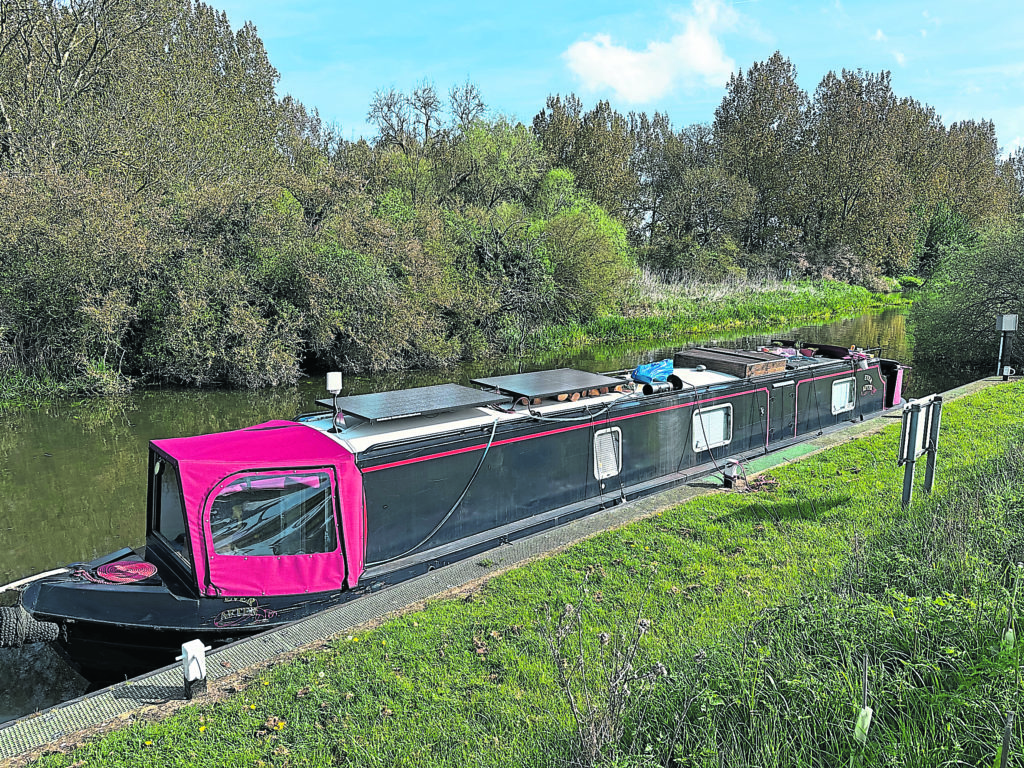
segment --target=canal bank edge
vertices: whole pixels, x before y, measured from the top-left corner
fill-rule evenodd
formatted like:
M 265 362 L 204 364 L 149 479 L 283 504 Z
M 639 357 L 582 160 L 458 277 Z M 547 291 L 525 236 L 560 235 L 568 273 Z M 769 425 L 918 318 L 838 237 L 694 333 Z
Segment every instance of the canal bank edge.
M 504 546 L 359 599 L 300 622 L 219 649 L 209 656 L 210 700 L 235 692 L 263 668 L 328 643 L 339 634 L 363 631 L 401 613 L 417 610 L 426 600 L 474 590 L 492 577 L 536 559 L 549 556 L 592 536 L 652 516 L 717 488 L 707 483 L 681 486 L 628 504 L 617 506 L 539 535 Z M 180 668 L 175 664 L 0 726 L 0 765 L 22 764 L 50 751 L 65 751 L 94 736 L 122 727 L 137 718 L 152 719 L 170 714 L 184 705 Z M 750 476 L 880 431 L 897 421 L 897 412 L 829 432 L 815 439 L 745 462 Z M 991 377 L 942 393 L 946 400 L 958 399 L 1002 382 Z

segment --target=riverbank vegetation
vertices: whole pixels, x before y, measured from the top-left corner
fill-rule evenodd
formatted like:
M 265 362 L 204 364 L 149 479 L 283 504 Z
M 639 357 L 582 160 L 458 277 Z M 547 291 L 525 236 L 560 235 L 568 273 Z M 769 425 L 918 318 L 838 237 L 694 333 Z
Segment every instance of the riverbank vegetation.
M 920 354 L 943 365 L 973 367 L 995 372 L 1000 341 L 996 326 L 996 314 L 1015 314 L 1024 316 L 1024 227 L 988 230 L 946 249 L 938 259 L 931 277 L 917 293 L 912 315 L 916 328 L 917 348 Z M 1024 372 L 1024 346 L 1017 333 L 1011 335 L 1010 351 L 1005 360 L 1019 373 Z
M 166 720 L 134 724 L 66 754 L 43 757 L 39 766 L 253 765 L 569 766 L 878 765 L 994 764 L 1006 716 L 1019 699 L 1020 645 L 1008 643 L 1024 542 L 1024 500 L 1021 495 L 1024 384 L 994 386 L 945 404 L 936 488 L 930 498 L 919 492 L 909 512 L 899 509 L 902 470 L 894 467 L 899 428 L 893 427 L 774 470 L 745 493 L 714 493 L 501 575 L 464 599 L 441 600 L 262 673 L 229 698 L 184 709 Z M 854 724 L 865 701 L 862 685 L 865 654 L 872 721 L 865 744 L 854 737 Z M 1013 754 L 1019 754 L 1020 722 L 1012 732 Z
M 607 314 L 584 323 L 574 322 L 542 328 L 526 338 L 528 348 L 539 350 L 652 339 L 684 339 L 689 336 L 742 330 L 755 333 L 802 324 L 812 324 L 863 313 L 870 308 L 898 306 L 909 302 L 899 293 L 873 293 L 861 286 L 827 280 L 813 281 L 752 280 L 732 278 L 713 284 L 691 279 L 667 282 L 649 273 L 644 273 L 636 279 L 625 314 Z
M 472 82 L 454 86 L 445 94 L 427 81 L 407 91 L 381 90 L 367 108 L 376 135 L 350 142 L 313 109 L 277 92 L 278 76 L 253 25 L 232 28 L 223 12 L 189 0 L 29 0 L 0 8 L 0 381 L 15 394 L 49 387 L 98 394 L 122 392 L 140 382 L 257 387 L 294 381 L 302 369 L 379 370 L 432 365 L 522 349 L 528 341 L 593 338 L 606 323 L 614 334 L 662 333 L 676 323 L 611 320 L 657 314 L 650 302 L 634 302 L 641 268 L 667 285 L 679 279 L 715 284 L 727 278 L 839 280 L 881 291 L 889 278 L 928 267 L 950 237 L 1020 216 L 1021 154 L 1001 160 L 992 122 L 968 120 L 945 126 L 931 107 L 893 93 L 888 73 L 829 72 L 811 96 L 797 86 L 795 67 L 779 53 L 734 75 L 711 124 L 674 127 L 668 114 L 620 113 L 604 100 L 588 110 L 576 96 L 551 96 L 535 116 L 518 119 L 488 108 Z

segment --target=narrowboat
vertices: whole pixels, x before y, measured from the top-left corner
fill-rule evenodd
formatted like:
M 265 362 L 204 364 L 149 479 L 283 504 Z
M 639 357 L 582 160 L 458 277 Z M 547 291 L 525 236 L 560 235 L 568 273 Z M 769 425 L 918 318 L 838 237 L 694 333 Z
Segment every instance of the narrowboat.
M 0 609 L 0 645 L 54 639 L 89 680 L 112 680 L 171 663 L 183 642 L 196 638 L 214 646 L 291 622 L 442 565 L 587 514 L 722 470 L 726 463 L 774 450 L 850 421 L 871 417 L 900 402 L 904 367 L 871 351 L 783 340 L 752 351 L 702 347 L 681 350 L 652 377 L 640 370 L 601 374 L 565 369 L 475 379 L 470 386 L 450 384 L 344 397 L 319 400 L 317 412 L 222 433 L 151 441 L 146 544 L 20 582 L 20 606 Z

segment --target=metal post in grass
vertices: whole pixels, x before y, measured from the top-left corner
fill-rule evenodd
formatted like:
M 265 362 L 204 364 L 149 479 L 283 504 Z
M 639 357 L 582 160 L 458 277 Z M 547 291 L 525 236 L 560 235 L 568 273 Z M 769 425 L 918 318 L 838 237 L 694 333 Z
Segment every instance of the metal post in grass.
M 910 501 L 913 497 L 913 468 L 918 456 L 910 443 L 910 436 L 918 433 L 921 422 L 921 404 L 915 401 L 907 403 L 903 410 L 903 430 L 900 441 L 900 462 L 903 466 L 903 510 L 910 506 Z
M 911 401 L 904 406 L 901 434 L 897 466 L 905 466 L 902 501 L 903 509 L 909 508 L 912 497 L 916 461 L 923 453 L 928 453 L 925 490 L 930 492 L 934 478 L 942 399 L 936 395 L 930 396 Z
M 928 440 L 928 454 L 926 464 L 926 470 L 924 490 L 930 493 L 933 486 L 935 471 L 939 433 L 941 421 L 942 405 L 942 397 L 937 395 L 932 398 L 931 406 L 930 425 Z

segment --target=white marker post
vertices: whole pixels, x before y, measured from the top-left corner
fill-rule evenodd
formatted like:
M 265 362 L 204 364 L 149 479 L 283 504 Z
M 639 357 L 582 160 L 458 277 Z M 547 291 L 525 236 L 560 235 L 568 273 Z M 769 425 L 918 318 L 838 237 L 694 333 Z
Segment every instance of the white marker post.
M 206 651 L 212 650 L 209 646 L 205 646 L 201 640 L 197 639 L 181 644 L 181 655 L 175 658 L 182 662 L 184 685 L 186 699 L 191 700 L 195 693 L 204 694 L 207 690 L 207 678 Z
M 855 740 L 862 745 L 866 744 L 873 715 L 873 710 L 868 704 L 868 678 L 869 658 L 867 653 L 865 653 L 863 667 L 862 692 L 862 707 L 859 713 L 855 724 L 854 735 Z

